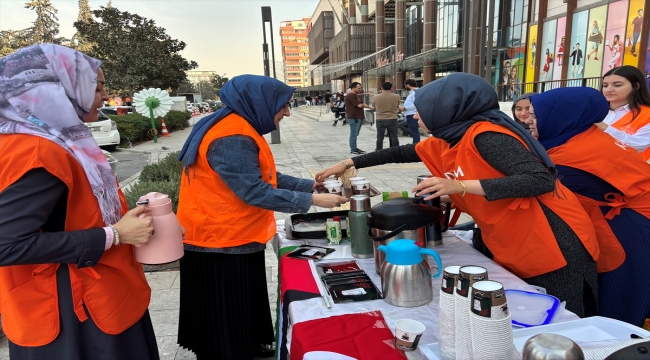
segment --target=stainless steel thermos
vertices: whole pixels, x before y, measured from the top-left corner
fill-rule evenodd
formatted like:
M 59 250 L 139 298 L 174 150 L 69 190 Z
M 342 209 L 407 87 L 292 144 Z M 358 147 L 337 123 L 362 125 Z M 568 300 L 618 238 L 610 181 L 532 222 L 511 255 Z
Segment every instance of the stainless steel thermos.
M 369 228 L 367 221 L 367 216 L 370 212 L 371 207 L 370 202 L 370 196 L 363 194 L 350 196 L 350 210 L 348 216 L 348 227 L 347 231 L 351 242 L 351 251 L 354 258 L 372 258 L 374 249 L 373 246 L 374 245 L 368 234 Z

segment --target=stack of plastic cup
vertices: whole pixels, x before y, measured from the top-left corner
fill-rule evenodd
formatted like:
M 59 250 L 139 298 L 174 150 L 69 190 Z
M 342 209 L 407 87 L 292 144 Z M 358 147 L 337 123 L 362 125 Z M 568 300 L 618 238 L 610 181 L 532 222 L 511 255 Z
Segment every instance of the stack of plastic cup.
M 438 317 L 438 336 L 441 359 L 446 360 L 452 360 L 456 359 L 455 342 L 455 300 L 454 291 L 458 278 L 460 266 L 449 266 L 444 268 L 443 274 L 442 285 L 440 291 L 440 297 Z
M 511 322 L 511 312 L 509 311 L 503 286 L 500 282 L 486 280 L 474 283 L 472 287 L 472 303 L 470 317 L 471 338 L 472 350 L 472 358 L 491 360 L 506 359 L 511 358 L 514 350 L 512 325 Z
M 464 266 L 459 269 L 459 273 L 455 293 L 455 347 L 457 359 L 466 359 L 470 358 L 471 337 L 470 322 L 470 309 L 472 285 L 476 282 L 488 279 L 487 269 L 479 266 Z

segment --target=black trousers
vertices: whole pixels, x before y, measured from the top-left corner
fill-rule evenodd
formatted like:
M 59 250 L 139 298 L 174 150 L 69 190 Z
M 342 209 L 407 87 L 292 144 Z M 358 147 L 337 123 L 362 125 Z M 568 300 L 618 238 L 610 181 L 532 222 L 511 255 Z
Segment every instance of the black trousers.
M 383 147 L 383 143 L 385 131 L 388 130 L 389 140 L 390 147 L 394 147 L 399 146 L 398 133 L 398 123 L 397 118 L 393 120 L 377 120 L 376 123 L 377 135 L 376 150 L 381 150 Z

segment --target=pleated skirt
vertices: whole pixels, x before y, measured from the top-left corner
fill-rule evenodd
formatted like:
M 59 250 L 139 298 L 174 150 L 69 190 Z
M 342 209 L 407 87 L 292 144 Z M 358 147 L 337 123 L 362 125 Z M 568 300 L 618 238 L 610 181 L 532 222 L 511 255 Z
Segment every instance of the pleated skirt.
M 625 251 L 626 257 L 624 263 L 618 268 L 612 271 L 598 274 L 600 296 L 600 315 L 627 322 L 636 326 L 642 326 L 646 318 L 650 318 L 650 219 L 632 210 L 623 208 L 620 214 L 607 222 Z
M 155 335 L 148 310 L 139 321 L 121 334 L 115 335 L 107 334 L 100 330 L 87 312 L 88 318 L 84 323 L 79 321 L 74 311 L 68 266 L 60 266 L 56 273 L 60 319 L 60 333 L 54 341 L 47 345 L 35 347 L 25 347 L 17 345 L 9 341 L 9 355 L 11 360 L 50 360 L 54 359 L 77 360 L 158 360 L 159 356 Z
M 181 281 L 178 344 L 196 354 L 198 359 L 252 359 L 257 356 L 269 356 L 268 350 L 272 349 L 274 341 L 273 327 L 268 297 L 264 251 L 247 254 L 231 254 L 187 251 L 180 262 L 180 273 Z

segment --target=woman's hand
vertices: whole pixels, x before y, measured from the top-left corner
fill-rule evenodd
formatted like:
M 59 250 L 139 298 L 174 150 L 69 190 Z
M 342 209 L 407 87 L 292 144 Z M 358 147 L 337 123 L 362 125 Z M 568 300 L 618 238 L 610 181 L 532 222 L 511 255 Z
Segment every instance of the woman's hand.
M 139 206 L 127 212 L 117 223 L 114 224 L 120 238 L 120 243 L 137 245 L 146 243 L 148 241 L 154 230 L 153 225 L 153 217 L 146 215 L 149 211 L 145 206 Z
M 319 188 L 324 186 L 325 185 L 321 182 L 315 181 L 313 187 L 312 186 L 312 191 L 316 191 L 318 187 Z
M 349 199 L 345 197 L 333 194 L 313 194 L 312 197 L 312 203 L 313 205 L 325 208 L 332 208 L 340 205 L 345 203 L 349 201 Z
M 347 168 L 342 162 L 338 162 L 338 163 L 329 168 L 317 173 L 315 177 L 315 181 L 322 183 L 327 178 L 333 175 L 337 178 L 343 174 Z M 354 167 L 354 163 L 352 159 L 346 159 L 345 162 L 350 165 Z
M 595 124 L 600 130 L 605 131 L 608 127 L 608 125 L 607 124 L 603 122 L 598 122 L 600 123 L 595 123 Z
M 436 198 L 444 195 L 457 194 L 463 192 L 463 187 L 458 180 L 454 180 L 443 178 L 435 177 L 431 177 L 421 182 L 411 190 L 416 193 L 416 196 L 420 196 L 428 193 L 433 194 L 423 199 L 428 200 Z

